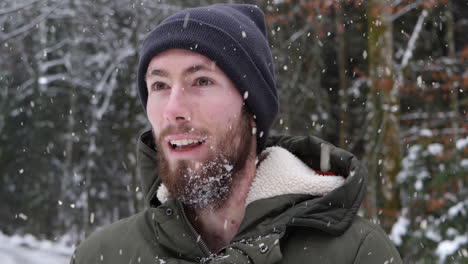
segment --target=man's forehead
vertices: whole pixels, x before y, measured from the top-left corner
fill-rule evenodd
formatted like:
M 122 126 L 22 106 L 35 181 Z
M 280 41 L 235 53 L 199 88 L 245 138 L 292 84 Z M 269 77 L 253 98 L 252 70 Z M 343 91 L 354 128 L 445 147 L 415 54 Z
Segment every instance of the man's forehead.
M 216 62 L 201 54 L 192 51 L 180 49 L 172 49 L 163 52 L 152 58 L 148 67 L 147 75 L 148 75 L 155 71 L 157 72 L 164 71 L 165 68 L 172 66 L 176 66 L 180 69 L 187 73 L 191 73 L 202 70 L 209 71 L 216 71 L 220 69 L 216 66 Z

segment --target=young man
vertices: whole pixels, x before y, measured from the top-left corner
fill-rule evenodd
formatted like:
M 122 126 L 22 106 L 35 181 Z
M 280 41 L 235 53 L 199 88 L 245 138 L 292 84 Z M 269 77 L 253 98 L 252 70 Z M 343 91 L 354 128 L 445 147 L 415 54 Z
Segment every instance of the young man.
M 185 10 L 175 14 L 163 21 L 144 41 L 138 71 L 140 96 L 153 130 L 141 135 L 139 145 L 139 165 L 149 209 L 104 228 L 80 244 L 72 259 L 72 263 L 320 263 L 402 263 L 398 252 L 381 229 L 356 215 L 365 191 L 366 171 L 352 154 L 336 148 L 314 137 L 268 137 L 270 127 L 278 112 L 278 98 L 274 80 L 273 61 L 266 37 L 264 15 L 257 6 L 219 4 L 211 6 Z

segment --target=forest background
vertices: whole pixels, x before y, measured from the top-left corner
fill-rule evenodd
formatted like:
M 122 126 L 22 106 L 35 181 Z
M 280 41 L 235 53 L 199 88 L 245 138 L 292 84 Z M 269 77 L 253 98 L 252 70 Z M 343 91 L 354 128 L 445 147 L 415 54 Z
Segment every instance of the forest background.
M 373 221 L 380 223 L 397 246 L 406 263 L 467 263 L 468 181 L 468 2 L 463 0 L 398 0 L 220 1 L 34 0 L 7 0 L 0 3 L 0 229 L 4 234 L 31 234 L 40 239 L 66 240 L 75 245 L 98 227 L 144 210 L 139 176 L 136 170 L 136 139 L 149 126 L 138 97 L 135 78 L 140 42 L 164 18 L 181 9 L 220 2 L 257 4 L 266 14 L 267 32 L 275 61 L 281 104 L 280 114 L 272 134 L 316 135 L 357 155 L 369 168 L 369 191 L 360 213 Z

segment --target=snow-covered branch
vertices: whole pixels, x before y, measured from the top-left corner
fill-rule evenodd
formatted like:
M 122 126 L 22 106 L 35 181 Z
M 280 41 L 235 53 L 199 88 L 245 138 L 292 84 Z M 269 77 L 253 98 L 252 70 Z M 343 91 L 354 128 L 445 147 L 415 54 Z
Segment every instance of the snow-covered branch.
M 112 75 L 110 81 L 109 81 L 107 86 L 106 93 L 104 100 L 100 107 L 99 107 L 95 113 L 96 118 L 99 120 L 101 120 L 108 107 L 110 103 L 110 100 L 115 89 L 116 85 L 116 78 L 118 71 L 114 70 L 113 72 L 112 70 Z
M 29 23 L 13 31 L 6 34 L 0 34 L 0 43 L 6 42 L 7 41 L 18 36 L 27 32 L 35 28 L 36 25 L 43 21 L 53 12 L 58 8 L 58 5 L 57 5 L 49 11 L 39 16 L 34 19 Z
M 405 14 L 421 5 L 424 1 L 425 0 L 419 0 L 407 5 L 402 9 L 398 12 L 392 15 L 391 20 L 392 18 L 392 22 L 393 21 L 397 19 Z
M 46 54 L 51 53 L 61 48 L 67 44 L 69 44 L 71 41 L 69 39 L 65 39 L 49 47 L 45 48 L 41 50 L 35 54 L 35 58 L 38 59 Z
M 288 41 L 291 42 L 293 42 L 308 32 L 309 32 L 314 29 L 314 24 L 312 23 L 307 23 L 303 28 L 297 31 L 291 35 Z
M 402 0 L 394 0 L 391 4 L 392 7 L 395 7 L 399 5 L 400 3 L 401 5 Z
M 95 116 L 99 121 L 103 115 L 106 111 L 108 107 L 114 90 L 116 86 L 116 82 L 115 79 L 117 74 L 116 67 L 125 59 L 130 56 L 134 55 L 135 51 L 133 48 L 129 47 L 118 52 L 118 56 L 112 64 L 108 67 L 103 76 L 103 77 L 96 87 L 96 92 L 99 93 L 103 91 L 105 86 L 107 88 L 104 100 L 100 107 L 95 111 Z M 97 97 L 93 102 L 93 104 L 97 104 Z M 110 76 L 110 81 L 108 80 Z
M 47 61 L 39 65 L 39 69 L 41 72 L 45 72 L 46 71 L 50 68 L 60 65 L 66 65 L 68 60 L 70 60 L 65 56 L 60 58 L 59 59 Z
M 32 85 L 36 83 L 36 79 L 35 78 L 31 78 L 21 84 L 17 90 L 18 91 L 16 94 L 16 99 L 18 102 L 22 102 L 27 98 L 33 94 L 33 89 L 29 89 Z
M 455 128 L 433 129 L 425 129 L 416 128 L 403 132 L 400 133 L 400 138 L 405 140 L 406 143 L 418 140 L 420 137 L 425 136 L 435 137 L 445 135 L 465 135 L 468 131 L 467 129 L 463 128 Z
M 57 74 L 53 74 L 42 76 L 41 75 L 38 79 L 38 83 L 42 85 L 48 84 L 53 82 L 56 81 L 60 80 L 64 80 L 69 77 L 68 76 L 68 75 L 63 73 L 59 73 Z
M 114 61 L 106 70 L 101 80 L 98 84 L 96 88 L 96 92 L 98 92 L 98 93 L 103 91 L 109 77 L 115 69 L 118 64 L 125 59 L 135 53 L 134 49 L 130 47 L 127 47 L 116 52 L 118 55 L 116 59 Z
M 418 19 L 416 24 L 409 41 L 408 40 L 408 45 L 406 50 L 404 53 L 403 58 L 401 64 L 401 68 L 404 69 L 407 65 L 410 59 L 412 58 L 414 49 L 416 45 L 415 44 L 420 34 L 424 21 L 428 14 L 428 11 L 424 9 L 421 13 Z
M 20 10 L 32 5 L 38 2 L 42 1 L 44 0 L 34 0 L 28 3 L 23 4 L 8 8 L 2 9 L 0 9 L 0 16 L 6 15 Z
M 452 111 L 453 112 L 439 112 L 435 113 L 419 112 L 415 112 L 402 115 L 401 114 L 400 120 L 404 121 L 421 119 L 436 118 L 444 119 L 448 118 L 452 118 L 458 116 L 457 113 Z
M 413 52 L 416 47 L 416 42 L 419 37 L 424 21 L 428 14 L 428 11 L 424 9 L 419 16 L 416 24 L 412 33 L 406 49 L 403 55 L 402 61 L 400 65 L 395 65 L 395 81 L 392 90 L 391 95 L 393 96 L 397 94 L 399 90 L 398 87 L 402 84 L 403 80 L 403 71 L 407 66 L 409 62 L 413 55 Z

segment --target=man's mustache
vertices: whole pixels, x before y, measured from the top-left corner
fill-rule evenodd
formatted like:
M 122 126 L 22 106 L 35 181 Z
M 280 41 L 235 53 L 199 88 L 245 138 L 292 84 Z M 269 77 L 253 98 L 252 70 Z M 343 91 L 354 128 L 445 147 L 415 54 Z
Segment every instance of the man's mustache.
M 210 134 L 208 130 L 206 129 L 200 128 L 196 128 L 193 126 L 186 123 L 182 123 L 184 124 L 174 125 L 170 125 L 161 130 L 161 131 L 158 136 L 154 131 L 155 136 L 157 139 L 157 141 L 160 141 L 166 137 L 166 136 L 174 134 L 188 134 L 200 137 L 206 137 Z

